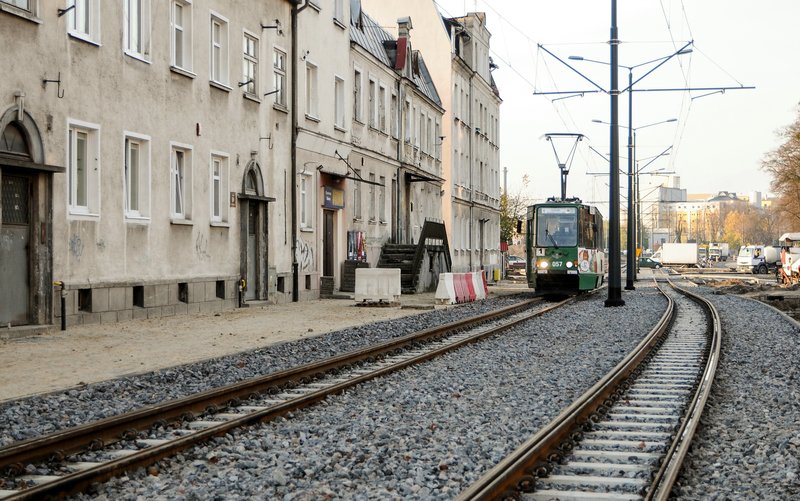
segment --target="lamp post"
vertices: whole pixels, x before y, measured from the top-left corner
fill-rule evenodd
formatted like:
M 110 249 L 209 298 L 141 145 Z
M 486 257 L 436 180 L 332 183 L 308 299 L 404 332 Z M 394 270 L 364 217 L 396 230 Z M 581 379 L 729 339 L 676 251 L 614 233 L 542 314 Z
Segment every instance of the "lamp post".
M 629 74 L 628 85 L 622 92 L 628 92 L 628 171 L 628 211 L 629 219 L 628 230 L 626 290 L 635 290 L 634 283 L 636 276 L 635 241 L 635 228 L 630 224 L 631 214 L 635 212 L 634 204 L 633 179 L 634 175 L 633 158 L 634 141 L 632 123 L 632 104 L 633 86 L 654 71 L 673 57 L 691 53 L 692 49 L 688 48 L 692 42 L 691 41 L 672 54 L 630 66 L 620 65 L 616 60 L 616 45 L 612 44 L 612 101 L 616 98 L 617 91 L 614 84 L 616 83 L 615 70 L 620 67 L 627 69 Z M 633 70 L 657 62 L 657 64 L 634 82 L 633 77 Z M 572 55 L 567 59 L 607 65 L 610 63 Z M 617 124 L 616 116 L 612 116 L 611 126 L 613 130 Z M 613 178 L 616 173 L 616 169 L 612 168 L 612 186 L 616 185 Z M 609 260 L 610 265 L 614 265 L 613 256 Z M 616 113 L 613 102 L 612 107 L 612 115 Z M 609 287 L 613 285 L 610 278 Z M 615 158 L 612 150 L 612 161 Z M 616 146 L 612 141 L 612 149 Z M 612 130 L 612 140 L 615 133 Z M 618 200 L 612 197 L 611 201 Z M 610 238 L 614 237 L 610 233 Z

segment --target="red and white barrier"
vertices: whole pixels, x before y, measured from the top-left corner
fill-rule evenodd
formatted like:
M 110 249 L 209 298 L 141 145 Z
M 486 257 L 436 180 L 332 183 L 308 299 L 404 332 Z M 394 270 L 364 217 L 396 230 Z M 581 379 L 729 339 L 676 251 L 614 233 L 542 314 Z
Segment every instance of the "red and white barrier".
M 435 297 L 437 303 L 442 304 L 453 304 L 469 302 L 488 298 L 488 290 L 484 273 L 482 272 L 468 272 L 466 273 L 440 273 L 439 278 L 439 282 Z

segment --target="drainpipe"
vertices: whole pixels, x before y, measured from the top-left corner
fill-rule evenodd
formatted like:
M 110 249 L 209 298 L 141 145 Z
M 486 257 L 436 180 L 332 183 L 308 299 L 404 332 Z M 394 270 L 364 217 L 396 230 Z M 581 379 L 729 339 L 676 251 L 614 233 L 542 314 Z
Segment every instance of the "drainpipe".
M 397 80 L 396 84 L 397 92 L 397 123 L 396 125 L 398 133 L 397 150 L 397 157 L 398 165 L 396 169 L 396 178 L 395 215 L 395 229 L 394 233 L 395 237 L 395 243 L 400 244 L 400 222 L 402 218 L 401 213 L 401 195 L 402 191 L 401 186 L 401 173 L 404 144 L 404 131 L 402 125 L 405 106 L 404 98 L 402 94 L 402 75 Z
M 308 6 L 307 0 L 292 0 L 291 23 L 291 78 L 292 94 L 291 117 L 292 128 L 291 139 L 291 200 L 292 204 L 291 215 L 291 228 L 292 242 L 291 246 L 292 258 L 292 302 L 299 302 L 299 265 L 297 259 L 297 160 L 297 109 L 298 105 L 297 90 L 297 55 L 298 51 L 297 44 L 297 20 L 298 14 Z
M 474 205 L 474 190 L 473 177 L 474 163 L 473 140 L 474 131 L 473 114 L 474 90 L 473 79 L 477 72 L 473 70 L 469 78 L 469 104 L 468 108 L 469 114 L 468 121 L 469 119 L 469 190 L 470 194 L 469 215 L 469 242 L 470 246 L 469 261 L 469 271 L 473 271 L 473 257 L 474 251 L 473 247 Z

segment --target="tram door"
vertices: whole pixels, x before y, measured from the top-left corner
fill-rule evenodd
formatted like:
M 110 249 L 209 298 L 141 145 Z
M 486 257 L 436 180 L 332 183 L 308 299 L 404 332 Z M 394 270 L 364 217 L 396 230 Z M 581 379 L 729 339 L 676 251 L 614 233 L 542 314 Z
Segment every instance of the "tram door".
M 324 210 L 323 215 L 323 276 L 330 277 L 334 276 L 334 211 Z
M 30 181 L 28 177 L 3 174 L 2 179 L 2 223 L 0 229 L 0 285 L 0 326 L 29 324 L 30 288 L 29 278 L 30 198 Z

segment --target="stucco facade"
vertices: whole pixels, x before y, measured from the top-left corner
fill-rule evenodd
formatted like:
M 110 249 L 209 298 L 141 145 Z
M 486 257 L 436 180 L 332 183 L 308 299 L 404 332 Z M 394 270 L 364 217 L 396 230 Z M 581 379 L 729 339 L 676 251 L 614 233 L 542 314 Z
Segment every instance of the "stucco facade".
M 0 177 L 32 184 L 35 193 L 27 227 L 19 225 L 21 235 L 45 249 L 22 256 L 4 248 L 3 261 L 28 260 L 27 278 L 32 285 L 24 323 L 45 324 L 59 317 L 60 288 L 51 289 L 50 281 L 64 282 L 67 323 L 110 321 L 232 308 L 240 302 L 238 285 L 246 283 L 241 299 L 282 301 L 288 292 L 278 292 L 277 278 L 290 272 L 291 254 L 278 245 L 287 223 L 288 206 L 272 201 L 287 192 L 291 126 L 285 106 L 274 106 L 273 81 L 273 52 L 276 47 L 289 47 L 285 26 L 289 25 L 290 2 L 152 1 L 111 6 L 105 2 L 89 1 L 62 13 L 48 1 L 0 2 L 0 36 L 4 74 L 0 84 L 0 112 L 12 118 L 2 124 L 4 138 L 24 137 L 27 153 L 0 147 Z M 0 228 L 10 229 L 7 219 L 0 219 Z M 3 320 L 20 312 L 3 311 Z M 14 188 L 4 183 L 4 196 Z

